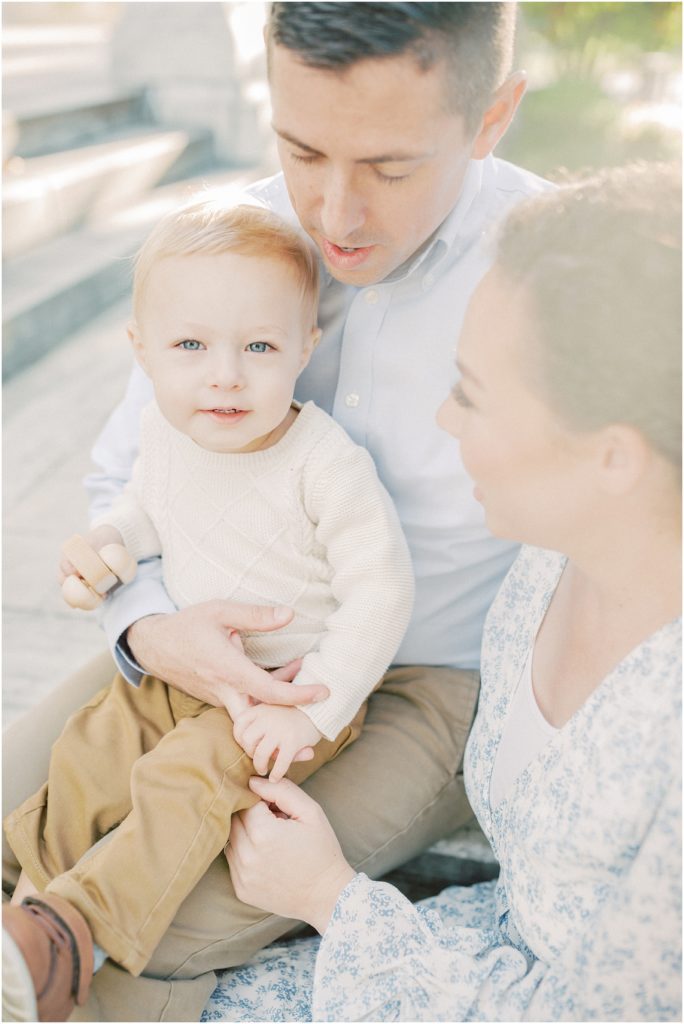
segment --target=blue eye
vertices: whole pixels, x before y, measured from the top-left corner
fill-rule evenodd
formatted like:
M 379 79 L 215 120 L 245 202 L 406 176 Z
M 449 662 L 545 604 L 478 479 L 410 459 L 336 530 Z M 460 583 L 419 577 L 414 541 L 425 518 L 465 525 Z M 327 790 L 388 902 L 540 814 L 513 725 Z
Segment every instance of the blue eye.
M 249 343 L 246 347 L 246 351 L 257 353 L 264 353 L 273 348 L 269 343 L 261 341 Z
M 204 347 L 200 342 L 195 340 L 185 339 L 179 343 L 179 348 L 189 351 L 196 351 Z

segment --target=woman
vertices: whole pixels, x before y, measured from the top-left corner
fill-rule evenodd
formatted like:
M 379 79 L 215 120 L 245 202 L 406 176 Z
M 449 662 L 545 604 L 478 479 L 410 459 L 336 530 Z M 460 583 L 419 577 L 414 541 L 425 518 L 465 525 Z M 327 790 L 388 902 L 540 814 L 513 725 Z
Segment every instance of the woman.
M 681 513 L 680 186 L 675 170 L 642 166 L 613 172 L 532 200 L 514 210 L 499 241 L 496 261 L 472 300 L 458 349 L 459 382 L 439 413 L 439 423 L 457 438 L 492 532 L 535 547 L 524 547 L 491 608 L 483 639 L 481 702 L 466 753 L 468 796 L 502 866 L 498 883 L 449 890 L 415 908 L 391 886 L 370 881 L 349 867 L 320 808 L 292 784 L 252 780 L 262 800 L 234 828 L 227 854 L 236 891 L 248 903 L 313 924 L 324 936 L 284 954 L 267 950 L 256 964 L 227 973 L 207 1014 L 226 1006 L 228 1019 L 419 1020 L 566 1019 L 675 1020 L 680 1013 Z

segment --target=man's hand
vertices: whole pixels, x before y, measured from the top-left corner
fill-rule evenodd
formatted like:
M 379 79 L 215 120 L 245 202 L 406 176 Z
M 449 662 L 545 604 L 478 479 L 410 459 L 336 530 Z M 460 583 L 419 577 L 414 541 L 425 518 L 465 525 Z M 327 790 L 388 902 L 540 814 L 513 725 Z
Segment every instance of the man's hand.
M 267 704 L 259 704 L 242 712 L 234 722 L 234 738 L 253 760 L 255 770 L 261 775 L 266 775 L 271 759 L 276 758 L 269 777 L 272 782 L 279 782 L 284 776 L 294 760 L 310 760 L 313 756 L 312 747 L 322 738 L 322 734 L 304 712 L 295 707 L 284 707 Z
M 333 830 L 320 806 L 287 778 L 276 784 L 264 779 L 252 778 L 249 785 L 263 802 L 232 817 L 230 840 L 225 852 L 236 894 L 243 902 L 285 917 L 306 921 L 323 934 L 328 924 L 339 895 L 356 874 L 346 861 Z
M 238 604 L 226 601 L 215 600 L 190 606 L 173 614 L 148 616 L 134 623 L 127 631 L 127 641 L 133 655 L 146 672 L 159 678 L 183 692 L 218 707 L 227 707 L 226 686 L 264 702 L 283 705 L 306 704 L 326 699 L 330 693 L 323 685 L 295 686 L 279 680 L 252 663 L 243 652 L 238 630 L 267 631 L 278 629 L 289 622 L 293 614 L 290 609 Z

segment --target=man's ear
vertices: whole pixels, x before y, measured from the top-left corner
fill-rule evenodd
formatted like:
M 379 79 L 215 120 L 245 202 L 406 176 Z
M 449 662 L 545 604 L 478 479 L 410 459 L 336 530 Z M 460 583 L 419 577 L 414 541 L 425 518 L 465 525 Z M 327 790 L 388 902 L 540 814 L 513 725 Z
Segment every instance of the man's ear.
M 322 333 L 321 329 L 315 326 L 312 330 L 308 340 L 303 347 L 302 358 L 300 368 L 300 372 L 305 368 L 309 361 L 313 352 L 318 344 L 320 340 Z
M 146 353 L 141 337 L 138 325 L 135 321 L 130 321 L 127 326 L 127 335 L 131 343 L 136 360 L 145 373 L 149 376 L 149 372 Z
M 505 133 L 513 118 L 527 86 L 526 72 L 521 71 L 513 74 L 497 89 L 488 108 L 484 114 L 480 128 L 475 138 L 471 155 L 473 159 L 483 159 L 491 153 Z

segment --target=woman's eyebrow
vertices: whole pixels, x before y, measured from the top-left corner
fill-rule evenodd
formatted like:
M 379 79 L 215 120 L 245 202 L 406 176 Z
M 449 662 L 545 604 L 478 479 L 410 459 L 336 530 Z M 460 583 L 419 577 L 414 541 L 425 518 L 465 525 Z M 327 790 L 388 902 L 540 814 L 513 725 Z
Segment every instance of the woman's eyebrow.
M 483 387 L 482 383 L 462 361 L 457 358 L 455 364 L 461 375 L 463 377 L 479 388 Z

